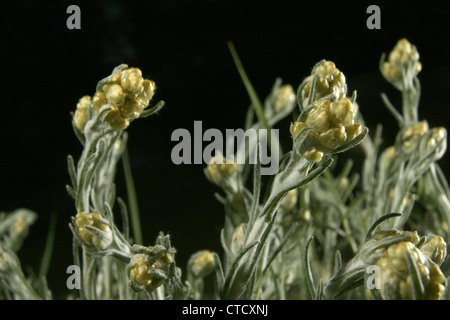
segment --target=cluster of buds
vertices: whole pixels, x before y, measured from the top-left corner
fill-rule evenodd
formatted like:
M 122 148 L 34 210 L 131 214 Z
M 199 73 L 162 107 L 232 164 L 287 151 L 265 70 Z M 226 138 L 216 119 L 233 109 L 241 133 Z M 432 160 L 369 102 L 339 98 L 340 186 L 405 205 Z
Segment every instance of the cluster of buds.
M 137 68 L 130 68 L 126 65 L 121 65 L 114 69 L 113 73 L 98 84 L 97 90 L 92 99 L 88 96 L 81 97 L 74 115 L 74 125 L 82 132 L 88 119 L 88 108 L 91 107 L 94 112 L 98 113 L 101 108 L 106 107 L 110 109 L 104 120 L 114 128 L 123 130 L 127 128 L 132 120 L 139 118 L 142 113 L 149 104 L 155 92 L 155 83 L 150 80 L 145 80 L 142 76 L 141 70 Z
M 405 152 L 410 152 L 414 150 L 417 146 L 419 139 L 424 135 L 428 134 L 426 142 L 426 148 L 431 149 L 436 148 L 440 146 L 442 142 L 446 143 L 446 137 L 447 133 L 445 127 L 438 127 L 429 129 L 428 125 L 426 121 L 422 121 L 411 125 L 404 130 L 402 136 L 402 147 Z M 445 146 L 441 149 L 445 149 Z
M 215 266 L 214 257 L 211 251 L 207 250 L 202 250 L 192 255 L 188 264 L 190 271 L 195 277 L 200 278 L 206 277 L 208 275 L 213 271 Z
M 294 139 L 304 127 L 313 127 L 304 143 L 302 153 L 307 160 L 318 162 L 322 160 L 323 154 L 331 152 L 345 144 L 349 143 L 361 133 L 362 124 L 355 123 L 356 109 L 354 105 L 348 98 L 343 98 L 335 102 L 326 99 L 315 101 L 311 107 L 307 111 L 305 121 L 297 121 L 291 124 L 290 133 Z
M 217 155 L 211 159 L 205 170 L 205 173 L 208 179 L 217 185 L 222 185 L 236 174 L 238 169 L 236 163 L 233 162 L 226 158 L 222 155 Z
M 441 147 L 438 149 L 437 158 L 438 158 L 442 157 L 445 152 L 446 148 L 446 143 L 447 132 L 445 128 L 443 127 L 437 127 L 430 130 L 430 134 L 428 139 L 427 142 L 427 148 L 432 149 Z
M 170 268 L 174 262 L 172 254 L 163 246 L 159 245 L 147 247 L 137 245 L 133 245 L 133 250 L 135 253 L 131 258 L 127 267 L 127 271 L 129 279 L 129 286 L 136 291 L 141 291 L 152 292 L 157 288 L 164 284 L 164 282 L 170 278 Z
M 419 237 L 417 232 L 393 230 L 383 230 L 375 233 L 362 245 L 358 252 L 327 284 L 324 289 L 325 295 L 332 298 L 355 287 L 355 282 L 361 282 L 366 275 L 369 267 L 375 267 L 376 273 L 374 274 L 375 286 L 369 285 L 369 279 L 367 279 L 366 295 L 369 299 L 380 298 L 385 300 L 440 299 L 444 293 L 446 284 L 446 279 L 439 266 L 444 262 L 446 255 L 446 244 L 440 236 L 433 236 L 428 239 Z
M 429 129 L 427 122 L 423 121 L 411 125 L 404 130 L 402 137 L 402 146 L 405 151 L 410 151 L 414 149 L 420 137 L 427 133 Z
M 381 297 L 386 300 L 411 300 L 416 298 L 411 270 L 410 262 L 408 262 L 408 255 L 416 267 L 417 273 L 423 288 L 423 295 L 420 299 L 435 300 L 439 300 L 442 296 L 445 290 L 446 280 L 439 266 L 444 261 L 446 254 L 446 244 L 441 236 L 434 236 L 427 240 L 421 243 L 417 233 L 413 232 L 404 232 L 393 230 L 377 232 L 370 241 L 374 243 L 385 241 L 390 238 L 394 239 L 401 237 L 403 241 L 394 242 L 375 251 L 377 258 L 374 264 L 380 269 L 380 287 L 377 289 Z M 372 293 L 367 289 L 368 298 L 373 298 Z
M 288 84 L 285 84 L 278 88 L 274 94 L 272 100 L 273 98 L 273 106 L 275 111 L 278 112 L 290 107 L 291 105 L 295 103 L 295 101 L 296 97 L 292 86 Z
M 85 244 L 93 246 L 99 249 L 104 249 L 108 247 L 113 241 L 112 232 L 108 224 L 108 221 L 100 214 L 95 212 L 93 213 L 79 213 L 75 216 L 74 220 L 74 224 L 76 227 L 76 234 L 83 242 Z
M 403 38 L 404 39 L 399 40 L 394 48 L 391 52 L 388 57 L 388 61 L 384 62 L 381 66 L 382 73 L 387 80 L 393 83 L 400 82 L 403 77 L 403 74 L 410 73 L 411 76 L 414 77 L 421 71 L 422 67 L 421 63 L 419 61 L 419 54 L 415 46 L 412 45 L 407 39 Z
M 314 78 L 317 77 L 317 81 L 315 89 L 315 95 L 311 101 L 315 101 L 332 94 L 338 100 L 345 97 L 347 93 L 347 89 L 346 80 L 344 74 L 337 68 L 333 62 L 323 60 L 317 64 L 313 69 L 310 76 L 306 78 L 301 86 L 301 95 L 303 107 L 308 106 L 308 100 L 312 87 Z

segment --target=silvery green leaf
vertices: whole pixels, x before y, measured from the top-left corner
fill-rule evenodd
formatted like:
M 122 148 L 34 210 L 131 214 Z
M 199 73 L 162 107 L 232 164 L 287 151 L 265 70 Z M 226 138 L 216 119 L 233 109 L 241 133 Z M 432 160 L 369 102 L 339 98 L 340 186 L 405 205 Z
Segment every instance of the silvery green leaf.
M 304 252 L 304 265 L 306 274 L 306 278 L 310 295 L 312 298 L 316 297 L 316 288 L 315 288 L 313 276 L 311 267 L 311 263 L 309 255 L 309 251 L 313 238 L 312 236 L 308 241 Z
M 416 260 L 412 257 L 412 253 L 408 250 L 406 250 L 406 258 L 409 272 L 411 279 L 414 300 L 422 300 L 425 294 L 425 288 L 421 278 L 418 266 Z
M 165 103 L 164 101 L 159 101 L 155 106 L 147 110 L 144 110 L 139 117 L 140 118 L 145 118 L 154 114 L 158 113 L 164 107 Z

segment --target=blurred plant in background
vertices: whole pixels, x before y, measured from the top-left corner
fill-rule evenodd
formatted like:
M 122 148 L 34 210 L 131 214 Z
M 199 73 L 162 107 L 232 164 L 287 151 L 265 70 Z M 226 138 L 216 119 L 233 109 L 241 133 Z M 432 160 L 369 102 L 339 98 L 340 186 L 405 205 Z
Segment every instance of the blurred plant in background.
M 278 78 L 264 103 L 258 98 L 231 42 L 228 46 L 251 101 L 244 123 L 244 129 L 272 129 L 289 115 L 296 115 L 288 130 L 292 137 L 291 150 L 280 154 L 279 172 L 265 180 L 261 173 L 261 163 L 236 163 L 217 154 L 205 168 L 205 177 L 223 191 L 215 196 L 224 206 L 225 218 L 220 237 L 224 252 L 218 253 L 205 249 L 192 254 L 185 269 L 176 264 L 176 252 L 169 235 L 160 233 L 152 245 L 143 244 L 138 208 L 126 148 L 128 136 L 125 130 L 134 120 L 152 115 L 164 107 L 162 101 L 149 108 L 156 89 L 155 82 L 143 78 L 139 69 L 121 65 L 114 69 L 111 75 L 99 82 L 94 95 L 80 98 L 73 116 L 73 129 L 84 149 L 77 161 L 68 156 L 68 169 L 71 180 L 67 190 L 75 205 L 70 228 L 73 234 L 73 264 L 81 269 L 80 289 L 70 298 L 89 299 L 387 299 L 448 299 L 449 262 L 446 243 L 450 240 L 450 189 L 437 161 L 445 154 L 447 133 L 444 127 L 430 128 L 426 120 L 419 118 L 420 86 L 418 76 L 422 67 L 417 49 L 405 39 L 401 39 L 387 58 L 383 53 L 380 63 L 380 74 L 402 94 L 402 106 L 398 110 L 384 93 L 381 98 L 399 124 L 395 144 L 382 150 L 382 125 L 370 136 L 356 99 L 356 91 L 349 94 L 345 76 L 332 61 L 320 60 L 296 90 Z M 24 275 L 17 253 L 37 215 L 25 208 L 0 215 L 0 297 L 6 299 L 52 299 L 46 278 L 55 228 L 50 230 L 39 274 Z M 121 158 L 125 169 L 128 204 L 116 195 L 114 180 L 118 162 Z M 340 157 L 341 153 L 358 146 L 362 147 L 365 156 L 360 174 L 353 169 L 351 157 Z M 244 141 L 236 149 L 234 159 L 248 159 L 249 154 L 261 154 L 259 144 L 247 146 Z M 213 292 L 204 289 L 207 281 L 214 281 Z M 278 139 L 269 139 L 268 143 L 279 144 Z

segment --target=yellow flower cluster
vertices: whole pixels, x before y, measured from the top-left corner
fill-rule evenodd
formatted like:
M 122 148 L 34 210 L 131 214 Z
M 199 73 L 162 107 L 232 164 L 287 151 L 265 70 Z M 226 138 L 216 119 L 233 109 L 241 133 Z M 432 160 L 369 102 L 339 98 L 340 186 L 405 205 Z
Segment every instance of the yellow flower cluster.
M 93 212 L 95 213 L 78 213 L 75 217 L 75 224 L 78 229 L 77 232 L 78 236 L 86 243 L 94 246 L 100 249 L 103 249 L 110 245 L 112 241 L 112 234 L 111 230 L 106 221 L 101 214 Z M 98 230 L 98 232 L 93 232 L 86 227 L 88 226 L 92 227 Z
M 307 106 L 308 99 L 307 99 L 310 93 L 314 77 L 317 75 L 317 82 L 315 94 L 315 97 L 313 97 L 313 101 L 315 101 L 330 94 L 334 94 L 335 98 L 338 100 L 345 97 L 347 93 L 346 79 L 343 73 L 338 69 L 336 67 L 334 63 L 330 61 L 322 61 L 315 66 L 312 71 L 311 75 L 307 77 L 304 81 L 306 84 L 302 90 L 303 103 L 303 107 Z
M 112 108 L 104 119 L 114 128 L 123 130 L 127 128 L 131 121 L 138 118 L 149 104 L 155 92 L 155 83 L 150 80 L 145 80 L 142 76 L 141 70 L 137 68 L 129 68 L 125 65 L 116 68 L 111 75 L 102 81 L 92 99 L 88 96 L 81 97 L 74 115 L 74 123 L 77 128 L 82 131 L 88 119 L 88 107 L 91 106 L 94 112 L 98 112 L 102 107 L 106 106 Z
M 145 290 L 143 291 L 151 292 L 163 284 L 166 279 L 167 281 L 167 273 L 169 266 L 173 261 L 173 258 L 171 254 L 165 251 L 160 251 L 155 254 L 148 254 L 152 251 L 153 247 L 147 248 L 147 252 L 135 254 L 130 260 L 128 267 L 129 284 L 132 289 L 136 291 Z
M 414 299 L 414 292 L 412 276 L 409 271 L 407 259 L 407 252 L 409 252 L 411 257 L 417 265 L 420 278 L 423 284 L 424 290 L 424 294 L 423 299 L 432 300 L 439 300 L 443 294 L 445 289 L 446 280 L 438 265 L 442 263 L 446 254 L 446 245 L 443 239 L 437 236 L 432 237 L 419 248 L 415 246 L 419 242 L 419 238 L 415 236 L 406 241 L 398 242 L 380 250 L 384 254 L 376 261 L 375 265 L 379 267 L 380 273 L 380 293 L 383 299 L 396 300 L 409 300 Z M 367 294 L 372 297 L 370 293 Z
M 384 62 L 382 66 L 382 72 L 384 76 L 387 80 L 394 81 L 398 81 L 402 79 L 402 68 L 408 68 L 410 63 L 413 71 L 413 76 L 417 75 L 421 71 L 422 67 L 421 63 L 419 61 L 419 54 L 416 49 L 407 39 L 403 38 L 404 39 L 399 40 L 394 48 L 389 55 L 388 61 Z
M 190 266 L 192 274 L 197 277 L 201 278 L 206 276 L 210 274 L 214 269 L 215 264 L 214 259 L 214 257 L 211 251 L 207 250 L 203 250 L 196 253 L 191 257 Z
M 427 142 L 427 147 L 429 148 L 433 148 L 437 146 L 439 144 L 445 139 L 446 139 L 447 132 L 445 128 L 443 127 L 437 127 L 430 130 L 430 137 Z
M 427 143 L 427 147 L 430 148 L 436 147 L 439 144 L 446 138 L 446 129 L 443 127 L 437 127 L 430 130 L 429 129 L 427 122 L 423 121 L 411 125 L 404 130 L 402 137 L 402 146 L 405 151 L 411 151 L 415 148 L 420 137 L 424 135 L 429 132 L 430 134 Z
M 405 150 L 408 151 L 412 150 L 416 145 L 419 138 L 425 134 L 428 130 L 428 124 L 424 121 L 414 124 L 410 125 L 403 133 L 402 138 L 402 145 Z
M 290 130 L 292 137 L 296 137 L 303 128 L 308 127 L 314 128 L 309 134 L 305 141 L 305 145 L 306 151 L 303 152 L 303 156 L 308 160 L 317 162 L 322 160 L 324 153 L 328 153 L 345 144 L 351 141 L 361 133 L 361 124 L 354 122 L 356 113 L 356 109 L 348 98 L 343 98 L 335 102 L 328 100 L 319 100 L 314 102 L 308 113 L 305 122 L 297 121 L 291 124 Z
M 227 179 L 232 177 L 237 171 L 237 167 L 236 163 L 228 161 L 223 155 L 219 155 L 212 158 L 209 163 L 206 169 L 206 174 L 212 181 L 218 185 L 220 185 Z

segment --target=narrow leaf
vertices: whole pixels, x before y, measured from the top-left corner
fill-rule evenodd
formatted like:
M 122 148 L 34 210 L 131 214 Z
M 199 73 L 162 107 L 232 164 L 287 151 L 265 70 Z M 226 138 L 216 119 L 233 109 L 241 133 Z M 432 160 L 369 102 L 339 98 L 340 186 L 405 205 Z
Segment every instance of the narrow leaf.
M 45 245 L 44 251 L 41 262 L 39 270 L 39 278 L 47 276 L 52 256 L 56 231 L 56 226 L 57 214 L 53 213 L 50 220 L 49 228 Z
M 126 148 L 123 153 L 122 160 L 126 186 L 128 202 L 130 210 L 129 210 L 131 218 L 131 224 L 134 237 L 136 243 L 142 243 L 143 239 L 141 228 L 140 216 L 139 211 L 137 196 L 136 192 L 129 159 L 128 153 L 128 149 Z
M 313 239 L 315 238 L 311 237 L 307 242 L 304 254 L 304 263 L 306 275 L 306 278 L 311 298 L 312 297 L 316 297 L 316 290 L 314 285 L 314 281 L 311 266 L 311 262 L 309 256 L 309 249 Z
M 411 252 L 407 249 L 406 254 L 407 262 L 409 271 L 411 278 L 413 290 L 414 295 L 413 295 L 415 300 L 419 300 L 423 299 L 425 292 L 424 284 L 423 284 L 418 267 L 417 263 L 413 258 Z

